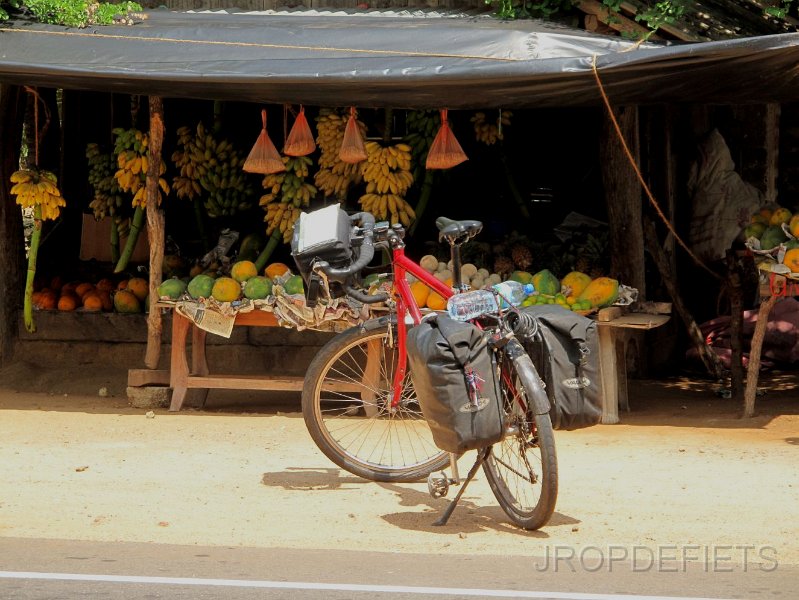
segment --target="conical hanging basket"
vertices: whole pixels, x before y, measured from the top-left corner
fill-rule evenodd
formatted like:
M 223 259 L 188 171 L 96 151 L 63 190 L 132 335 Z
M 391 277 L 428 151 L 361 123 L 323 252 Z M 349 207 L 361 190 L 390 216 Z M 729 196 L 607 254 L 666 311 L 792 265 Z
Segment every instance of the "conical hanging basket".
M 467 160 L 468 159 L 454 135 L 448 124 L 447 117 L 447 108 L 440 111 L 441 117 L 441 127 L 430 147 L 427 157 L 426 164 L 426 169 L 447 169 L 455 166 Z
M 266 125 L 266 109 L 262 110 L 262 129 L 255 144 L 244 163 L 243 170 L 252 173 L 267 174 L 285 171 L 285 167 L 282 158 L 274 145 L 268 135 Z
M 316 148 L 314 138 L 307 120 L 304 113 L 304 107 L 300 106 L 300 111 L 287 138 L 283 151 L 285 155 L 297 157 L 311 154 Z
M 350 116 L 344 132 L 342 145 L 339 154 L 339 158 L 344 162 L 355 164 L 367 160 L 367 154 L 364 143 L 357 121 L 354 106 L 350 110 Z

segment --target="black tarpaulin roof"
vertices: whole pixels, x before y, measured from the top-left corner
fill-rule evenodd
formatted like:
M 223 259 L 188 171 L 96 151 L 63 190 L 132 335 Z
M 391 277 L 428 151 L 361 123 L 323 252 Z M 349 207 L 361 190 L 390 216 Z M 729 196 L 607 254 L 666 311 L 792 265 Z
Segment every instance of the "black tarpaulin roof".
M 462 108 L 580 106 L 599 104 L 600 96 L 592 69 L 593 59 L 611 100 L 615 104 L 689 101 L 731 103 L 787 101 L 799 99 L 799 33 L 701 43 L 669 45 L 641 44 L 538 21 L 500 21 L 489 17 L 401 16 L 392 13 L 322 14 L 312 11 L 265 14 L 236 12 L 182 13 L 155 10 L 137 25 L 73 29 L 14 20 L 0 26 L 0 81 L 9 83 L 165 96 L 333 106 L 348 105 L 411 108 Z

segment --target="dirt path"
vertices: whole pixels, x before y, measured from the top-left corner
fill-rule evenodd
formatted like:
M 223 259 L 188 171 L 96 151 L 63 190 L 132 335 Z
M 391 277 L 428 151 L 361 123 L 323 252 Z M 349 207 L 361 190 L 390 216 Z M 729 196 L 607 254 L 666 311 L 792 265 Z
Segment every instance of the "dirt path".
M 481 473 L 447 527 L 431 526 L 446 500 L 431 500 L 424 484 L 379 484 L 366 482 L 334 467 L 310 442 L 293 396 L 275 397 L 272 405 L 219 396 L 207 412 L 185 411 L 175 415 L 159 409 L 151 419 L 119 397 L 44 394 L 0 389 L 0 536 L 270 547 L 376 549 L 412 552 L 542 555 L 548 548 L 622 545 L 628 548 L 748 546 L 772 548 L 778 562 L 799 564 L 799 459 L 799 402 L 793 380 L 760 401 L 761 416 L 745 422 L 735 418 L 737 407 L 689 381 L 632 383 L 631 397 L 636 412 L 622 414 L 624 424 L 556 434 L 561 475 L 558 507 L 550 525 L 540 532 L 522 532 L 507 524 Z M 741 550 L 726 551 L 738 559 Z

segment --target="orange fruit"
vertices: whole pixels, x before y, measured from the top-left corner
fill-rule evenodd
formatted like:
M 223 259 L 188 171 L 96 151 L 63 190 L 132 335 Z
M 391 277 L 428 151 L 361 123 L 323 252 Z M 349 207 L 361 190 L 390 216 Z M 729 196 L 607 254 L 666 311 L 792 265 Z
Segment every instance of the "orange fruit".
M 51 290 L 42 291 L 38 299 L 37 308 L 44 310 L 54 310 L 57 306 L 57 297 L 55 292 Z
M 441 311 L 446 309 L 447 302 L 442 296 L 435 292 L 431 291 L 427 298 L 427 307 L 433 310 Z
M 95 287 L 99 290 L 110 292 L 116 289 L 116 284 L 111 280 L 107 278 L 103 278 L 98 281 Z
M 113 302 L 111 295 L 109 291 L 101 290 L 97 290 L 97 294 L 101 300 L 103 311 L 112 311 L 114 307 Z
M 420 281 L 416 281 L 410 285 L 411 291 L 416 303 L 420 307 L 425 307 L 430 294 L 430 290 L 427 285 Z
M 139 277 L 128 279 L 127 289 L 133 293 L 140 301 L 144 301 L 149 293 L 149 283 L 146 279 Z
M 79 304 L 79 300 L 76 295 L 70 294 L 62 294 L 58 301 L 57 308 L 61 311 L 72 311 L 76 309 Z
M 103 303 L 99 293 L 100 292 L 88 292 L 83 298 L 83 306 L 86 311 L 94 312 L 98 312 L 103 310 Z
M 124 290 L 126 289 L 128 284 L 128 280 L 122 280 L 116 285 L 116 290 Z
M 83 298 L 86 294 L 93 290 L 94 290 L 94 285 L 88 282 L 84 282 L 77 285 L 75 289 L 75 293 L 79 298 Z
M 252 261 L 245 260 L 243 261 L 239 261 L 233 264 L 231 268 L 231 277 L 239 282 L 244 282 L 253 277 L 257 276 L 258 272 L 256 266 Z
M 289 267 L 282 263 L 272 263 L 265 268 L 264 275 L 272 279 L 283 276 L 286 272 L 290 271 Z
M 63 278 L 59 275 L 55 275 L 52 279 L 49 286 L 51 290 L 52 289 L 56 291 L 60 291 L 64 284 Z
M 63 285 L 60 290 L 61 295 L 62 294 L 71 293 L 75 293 L 76 287 L 77 289 L 78 283 L 76 282 L 68 282 L 70 283 L 63 284 Z

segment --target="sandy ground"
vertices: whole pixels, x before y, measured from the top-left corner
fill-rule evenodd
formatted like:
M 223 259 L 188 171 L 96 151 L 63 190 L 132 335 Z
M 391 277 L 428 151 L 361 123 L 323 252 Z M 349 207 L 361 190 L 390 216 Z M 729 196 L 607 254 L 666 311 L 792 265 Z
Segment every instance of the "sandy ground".
M 556 515 L 541 532 L 523 532 L 509 525 L 480 473 L 447 527 L 431 526 L 447 500 L 429 498 L 425 484 L 381 484 L 364 481 L 336 468 L 317 450 L 305 430 L 296 395 L 212 392 L 207 410 L 156 411 L 152 418 L 128 405 L 111 371 L 72 379 L 67 373 L 43 375 L 37 380 L 21 366 L 0 371 L 0 536 L 262 547 L 375 549 L 412 552 L 542 555 L 547 548 L 621 545 L 629 548 L 749 546 L 767 549 L 781 563 L 799 564 L 799 377 L 786 375 L 764 383 L 772 389 L 758 401 L 759 417 L 745 421 L 737 418 L 738 407 L 713 393 L 713 386 L 688 380 L 630 382 L 633 412 L 622 414 L 623 424 L 556 434 L 561 478 Z M 97 396 L 100 386 L 107 386 L 113 396 Z M 26 391 L 46 387 L 51 392 Z

